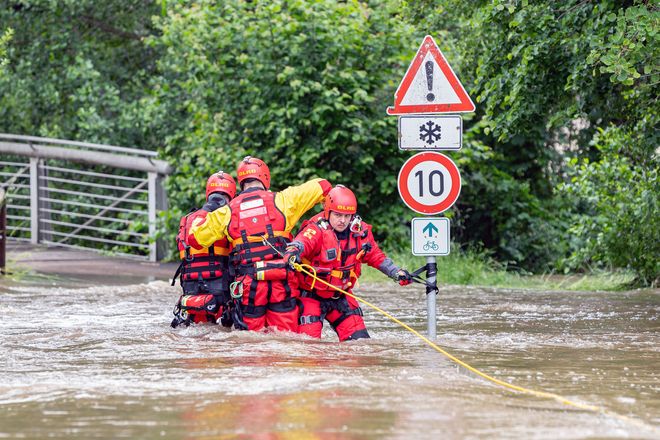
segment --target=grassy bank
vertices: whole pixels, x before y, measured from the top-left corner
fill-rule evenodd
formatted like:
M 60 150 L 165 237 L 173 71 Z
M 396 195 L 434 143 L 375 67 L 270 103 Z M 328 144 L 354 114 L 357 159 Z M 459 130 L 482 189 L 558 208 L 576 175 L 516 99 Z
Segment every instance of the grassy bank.
M 570 290 L 581 291 L 590 290 L 615 291 L 627 289 L 634 278 L 633 273 L 619 272 L 596 272 L 588 274 L 552 274 L 536 275 L 522 274 L 506 270 L 506 268 L 481 254 L 470 252 L 466 253 L 452 250 L 450 256 L 436 257 L 438 268 L 438 284 L 467 285 L 508 288 L 520 288 L 546 290 Z M 411 271 L 416 269 L 426 264 L 426 257 L 415 257 L 409 254 L 399 253 L 388 254 L 399 265 Z M 385 276 L 377 270 L 363 265 L 363 274 L 360 282 L 387 282 Z

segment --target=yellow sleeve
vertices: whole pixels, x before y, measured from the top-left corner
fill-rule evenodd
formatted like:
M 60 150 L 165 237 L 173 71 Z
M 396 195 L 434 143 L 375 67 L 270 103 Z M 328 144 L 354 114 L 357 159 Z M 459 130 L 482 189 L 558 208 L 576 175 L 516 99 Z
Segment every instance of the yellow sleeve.
M 205 248 L 211 246 L 214 242 L 223 238 L 227 237 L 227 229 L 231 216 L 231 211 L 228 206 L 224 206 L 209 213 L 203 218 L 196 218 L 193 222 L 189 231 L 188 242 L 191 246 L 198 248 Z
M 286 218 L 286 232 L 290 232 L 305 213 L 315 205 L 323 201 L 324 197 L 323 193 L 324 191 L 321 183 L 325 179 L 313 179 L 301 185 L 289 187 L 277 193 L 275 197 L 275 204 L 284 214 Z

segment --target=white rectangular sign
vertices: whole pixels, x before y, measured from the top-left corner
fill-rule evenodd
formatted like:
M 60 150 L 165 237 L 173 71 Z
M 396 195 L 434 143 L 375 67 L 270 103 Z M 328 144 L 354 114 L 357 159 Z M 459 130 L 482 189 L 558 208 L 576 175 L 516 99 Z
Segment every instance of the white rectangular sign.
M 447 115 L 443 116 L 435 115 L 408 115 L 399 117 L 399 148 L 403 150 L 460 150 L 462 143 L 462 117 L 459 115 Z
M 434 256 L 449 255 L 450 251 L 450 223 L 448 218 L 442 217 L 419 217 L 412 219 L 411 225 L 412 237 L 412 254 L 418 256 Z

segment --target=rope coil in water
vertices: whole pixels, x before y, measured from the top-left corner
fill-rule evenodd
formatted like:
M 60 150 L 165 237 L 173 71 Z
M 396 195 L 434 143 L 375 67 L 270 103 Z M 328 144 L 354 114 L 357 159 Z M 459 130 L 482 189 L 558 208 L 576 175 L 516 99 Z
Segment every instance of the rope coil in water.
M 303 273 L 311 277 L 317 282 L 321 283 L 326 286 L 354 299 L 368 306 L 418 337 L 435 350 L 443 355 L 455 363 L 473 373 L 489 381 L 512 391 L 524 393 L 543 398 L 552 399 L 566 405 L 579 409 L 601 413 L 645 429 L 651 429 L 656 432 L 660 431 L 656 428 L 646 424 L 639 420 L 615 413 L 603 407 L 573 401 L 557 394 L 529 389 L 521 386 L 514 385 L 491 376 L 475 368 L 454 356 L 430 340 L 420 333 L 379 307 L 353 294 L 339 288 L 331 284 L 316 276 L 316 271 L 312 266 L 305 264 L 301 264 L 291 261 L 290 263 L 296 271 Z

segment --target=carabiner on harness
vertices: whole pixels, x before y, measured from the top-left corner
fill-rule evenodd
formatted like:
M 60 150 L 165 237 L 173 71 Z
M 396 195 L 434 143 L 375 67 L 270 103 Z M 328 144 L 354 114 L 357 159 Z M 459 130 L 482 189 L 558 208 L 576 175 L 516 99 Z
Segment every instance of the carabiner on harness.
M 185 261 L 189 263 L 193 261 L 194 257 L 192 256 L 190 252 L 191 246 L 186 243 L 185 246 Z
M 242 281 L 235 281 L 230 284 L 230 294 L 233 299 L 238 299 L 242 298 L 243 294 L 243 285 Z M 238 291 L 238 293 L 235 292 Z
M 350 232 L 357 233 L 363 232 L 362 231 L 362 220 L 360 216 L 356 214 L 353 218 L 349 226 Z

